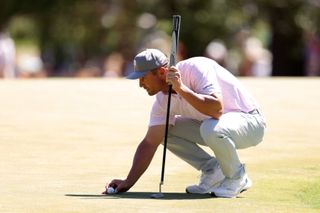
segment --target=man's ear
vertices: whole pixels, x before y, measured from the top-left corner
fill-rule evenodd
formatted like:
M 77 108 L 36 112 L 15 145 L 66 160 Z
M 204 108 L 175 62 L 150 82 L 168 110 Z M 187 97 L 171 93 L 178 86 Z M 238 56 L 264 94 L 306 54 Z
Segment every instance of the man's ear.
M 163 66 L 164 67 L 160 67 L 159 70 L 159 74 L 160 76 L 164 76 L 165 77 L 167 72 L 167 68 Z

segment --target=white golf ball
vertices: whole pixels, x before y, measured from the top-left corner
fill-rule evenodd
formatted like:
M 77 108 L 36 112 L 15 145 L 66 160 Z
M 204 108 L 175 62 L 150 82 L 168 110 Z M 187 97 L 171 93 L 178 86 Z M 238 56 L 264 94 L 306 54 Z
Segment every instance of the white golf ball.
M 107 193 L 110 194 L 114 194 L 115 193 L 115 189 L 113 187 L 109 187 L 107 190 Z

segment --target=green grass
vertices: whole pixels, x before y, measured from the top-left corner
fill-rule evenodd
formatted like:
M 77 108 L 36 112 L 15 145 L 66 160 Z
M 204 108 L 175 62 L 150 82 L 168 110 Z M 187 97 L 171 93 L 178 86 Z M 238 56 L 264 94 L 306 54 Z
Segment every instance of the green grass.
M 312 208 L 319 209 L 320 209 L 320 178 L 317 179 L 308 183 L 298 192 L 297 197 L 305 204 Z
M 159 150 L 147 171 L 128 194 L 113 197 L 101 196 L 104 184 L 112 179 L 125 177 L 130 167 L 134 152 L 139 141 L 144 135 L 153 99 L 149 97 L 138 87 L 137 82 L 120 79 L 50 79 L 19 81 L 0 81 L 1 108 L 0 115 L 0 145 L 1 149 L 0 162 L 1 171 L 0 180 L 1 197 L 0 202 L 0 212 L 20 213 L 24 212 L 41 213 L 99 212 L 172 213 L 205 213 L 209 212 L 236 213 L 316 213 L 320 212 L 320 143 L 319 102 L 320 92 L 320 79 L 285 78 L 257 79 L 242 79 L 259 100 L 267 117 L 268 125 L 264 142 L 251 149 L 239 150 L 242 162 L 246 163 L 249 177 L 253 180 L 253 187 L 235 199 L 209 198 L 184 194 L 185 186 L 196 183 L 198 172 L 168 152 L 166 163 L 165 182 L 163 190 L 166 195 L 166 199 L 150 199 L 149 195 L 158 191 L 159 178 L 162 159 L 162 149 Z

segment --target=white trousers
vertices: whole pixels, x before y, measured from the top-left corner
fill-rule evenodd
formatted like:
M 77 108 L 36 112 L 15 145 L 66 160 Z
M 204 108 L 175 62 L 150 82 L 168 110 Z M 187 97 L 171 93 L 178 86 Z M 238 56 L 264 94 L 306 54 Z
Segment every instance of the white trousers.
M 181 159 L 185 161 L 198 170 L 205 172 L 209 172 L 214 169 L 218 162 L 223 172 L 226 177 L 233 178 L 242 175 L 243 167 L 238 155 L 236 149 L 242 149 L 257 145 L 262 141 L 266 125 L 263 117 L 257 110 L 251 113 L 233 112 L 223 114 L 219 120 L 212 119 L 208 119 L 201 122 L 196 120 L 182 117 L 177 118 L 175 126 L 169 128 L 167 143 L 167 148 Z M 212 156 L 202 149 L 199 145 L 208 146 L 213 152 L 215 156 Z

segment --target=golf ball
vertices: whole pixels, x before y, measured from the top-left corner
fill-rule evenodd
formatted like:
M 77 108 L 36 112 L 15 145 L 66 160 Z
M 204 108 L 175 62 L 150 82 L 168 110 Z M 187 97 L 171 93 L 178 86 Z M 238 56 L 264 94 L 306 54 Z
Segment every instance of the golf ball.
M 115 189 L 112 187 L 108 187 L 107 192 L 109 194 L 114 194 L 115 193 Z

